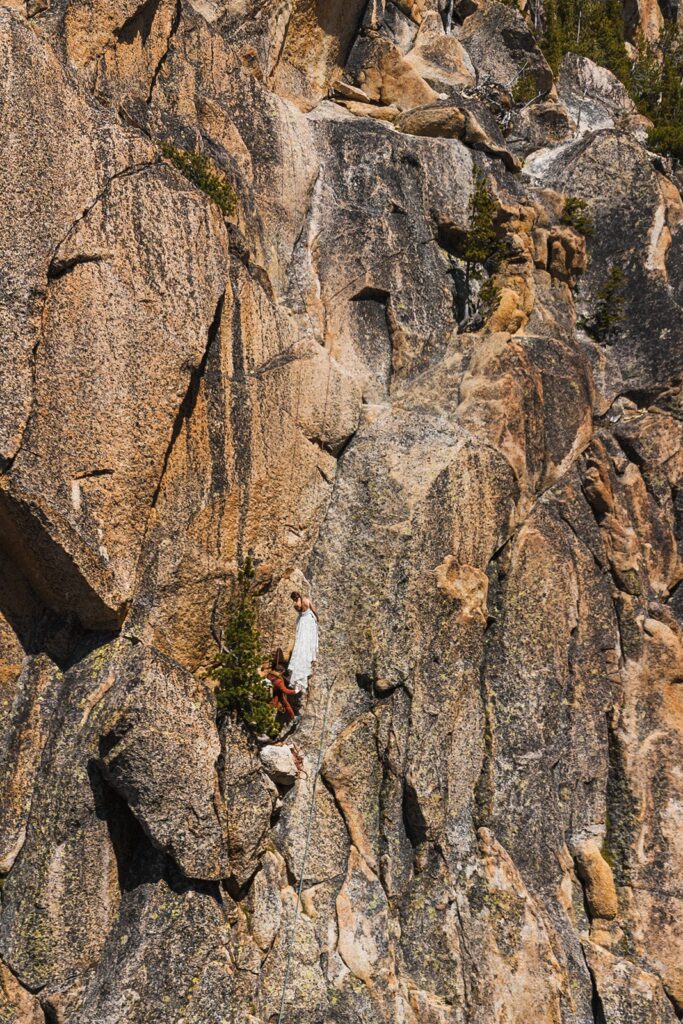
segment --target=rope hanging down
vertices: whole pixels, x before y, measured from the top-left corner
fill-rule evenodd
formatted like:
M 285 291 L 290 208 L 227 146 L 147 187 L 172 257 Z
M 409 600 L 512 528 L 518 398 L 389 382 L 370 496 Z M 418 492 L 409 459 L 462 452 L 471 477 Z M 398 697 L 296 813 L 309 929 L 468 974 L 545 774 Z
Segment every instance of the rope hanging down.
M 296 400 L 293 420 L 294 428 L 290 458 L 289 496 L 291 497 L 295 476 L 299 463 L 299 450 L 298 437 L 302 383 L 302 357 L 298 356 L 296 360 L 298 364 L 297 371 Z M 325 432 L 327 424 L 332 368 L 332 356 L 328 349 L 321 345 L 323 352 L 327 353 L 328 359 L 322 416 L 319 441 L 321 449 L 324 445 Z
M 283 1024 L 287 986 L 288 985 L 299 914 L 299 910 L 307 860 L 315 813 L 315 799 L 318 780 L 322 763 L 325 739 L 332 692 L 336 679 L 328 689 L 320 736 L 316 767 L 313 779 L 305 844 L 297 889 L 294 916 L 287 938 L 288 950 L 277 1024 Z

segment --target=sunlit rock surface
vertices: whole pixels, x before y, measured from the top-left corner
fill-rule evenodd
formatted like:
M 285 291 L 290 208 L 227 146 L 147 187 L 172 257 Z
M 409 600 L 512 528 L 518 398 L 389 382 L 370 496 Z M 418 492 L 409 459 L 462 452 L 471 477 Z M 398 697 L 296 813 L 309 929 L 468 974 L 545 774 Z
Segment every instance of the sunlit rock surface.
M 0 873 L 0 1021 L 4 1024 L 269 1024 L 278 1018 L 302 1024 L 673 1024 L 683 1013 L 683 577 L 681 376 L 683 371 L 683 203 L 665 163 L 643 148 L 645 125 L 612 75 L 583 58 L 566 57 L 556 83 L 521 12 L 491 0 L 324 0 L 110 3 L 105 0 L 17 0 L 0 8 L 0 389 Z M 288 648 L 294 634 L 290 590 L 311 590 L 321 618 L 320 656 L 292 747 L 260 756 L 256 737 L 229 720 L 217 727 L 208 670 L 239 563 L 251 555 L 264 646 Z M 496 228 L 505 252 L 485 316 L 467 316 L 460 254 L 478 169 L 496 200 Z M 228 217 L 161 154 L 161 143 L 201 152 L 235 187 L 236 207 Z M 607 339 L 590 328 L 613 267 L 622 273 L 618 315 Z M 594 230 L 587 239 L 563 217 L 567 197 L 582 199 Z M 626 11 L 651 37 L 662 14 L 653 2 Z M 515 101 L 514 83 L 525 74 L 539 93 L 533 103 Z

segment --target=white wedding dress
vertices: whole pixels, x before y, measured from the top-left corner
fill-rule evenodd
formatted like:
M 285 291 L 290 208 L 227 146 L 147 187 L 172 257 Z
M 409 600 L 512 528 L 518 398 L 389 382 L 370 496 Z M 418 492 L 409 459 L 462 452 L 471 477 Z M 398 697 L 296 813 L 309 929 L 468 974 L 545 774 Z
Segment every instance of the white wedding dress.
M 290 686 L 298 693 L 306 693 L 308 686 L 308 680 L 312 670 L 312 665 L 318 654 L 318 624 L 314 613 L 309 609 L 299 615 L 297 621 L 294 647 L 289 662 L 288 667 L 290 674 Z

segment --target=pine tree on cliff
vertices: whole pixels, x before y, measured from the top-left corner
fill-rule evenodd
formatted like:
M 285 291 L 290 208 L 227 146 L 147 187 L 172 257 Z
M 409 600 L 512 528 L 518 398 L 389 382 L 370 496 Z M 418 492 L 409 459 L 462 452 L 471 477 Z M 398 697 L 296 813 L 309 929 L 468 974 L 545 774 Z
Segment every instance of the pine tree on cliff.
M 614 265 L 609 271 L 595 296 L 595 302 L 593 315 L 591 319 L 578 322 L 582 327 L 604 344 L 613 344 L 617 339 L 618 330 L 625 320 L 625 299 L 626 277 L 622 269 Z
M 462 249 L 459 254 L 465 263 L 465 289 L 469 308 L 472 283 L 483 279 L 486 274 L 493 275 L 498 268 L 504 255 L 504 247 L 498 235 L 495 224 L 497 209 L 495 198 L 489 188 L 485 174 L 475 166 L 474 175 L 474 188 L 469 204 L 469 226 L 464 235 Z M 494 290 L 489 277 L 479 290 L 479 303 L 488 304 L 494 297 Z
M 251 560 L 247 559 L 239 571 L 235 591 L 223 632 L 220 651 L 209 675 L 219 683 L 216 692 L 218 716 L 233 715 L 243 721 L 257 733 L 274 737 L 279 730 L 269 688 L 260 675 L 259 670 L 262 662 L 260 636 L 257 626 L 256 611 L 252 590 L 254 568 Z

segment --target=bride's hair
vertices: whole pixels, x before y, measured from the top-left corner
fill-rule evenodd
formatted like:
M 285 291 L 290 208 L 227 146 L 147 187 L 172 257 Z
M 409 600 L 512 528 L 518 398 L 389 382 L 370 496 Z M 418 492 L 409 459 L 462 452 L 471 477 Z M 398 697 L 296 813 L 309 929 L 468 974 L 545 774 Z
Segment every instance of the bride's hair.
M 293 591 L 290 595 L 291 600 L 295 602 L 301 600 L 304 606 L 304 610 L 310 610 L 318 621 L 318 614 L 310 598 L 303 596 L 299 591 Z

